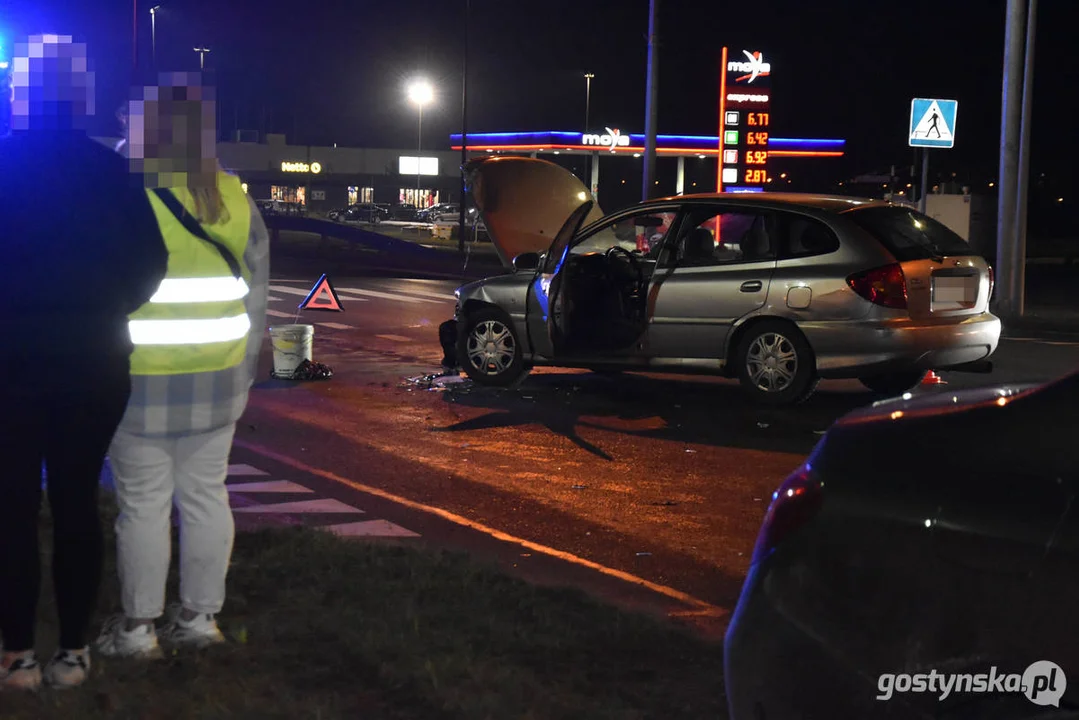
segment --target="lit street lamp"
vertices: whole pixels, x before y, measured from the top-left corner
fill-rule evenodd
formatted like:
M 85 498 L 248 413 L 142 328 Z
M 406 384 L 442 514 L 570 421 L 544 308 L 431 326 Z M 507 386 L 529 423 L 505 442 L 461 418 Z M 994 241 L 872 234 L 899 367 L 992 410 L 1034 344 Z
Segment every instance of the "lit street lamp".
M 152 42 L 152 61 L 155 71 L 157 67 L 156 58 L 156 12 L 161 8 L 159 5 L 150 8 L 151 20 Z
M 200 58 L 200 71 L 204 69 L 204 58 L 205 54 L 212 51 L 208 48 L 201 47 L 197 47 L 193 50 L 199 54 Z
M 422 120 L 424 107 L 432 102 L 434 98 L 434 91 L 432 86 L 427 80 L 419 79 L 410 83 L 407 90 L 409 100 L 418 107 L 418 136 L 416 206 L 419 207 L 419 199 L 421 184 L 421 168 L 420 156 L 422 152 Z

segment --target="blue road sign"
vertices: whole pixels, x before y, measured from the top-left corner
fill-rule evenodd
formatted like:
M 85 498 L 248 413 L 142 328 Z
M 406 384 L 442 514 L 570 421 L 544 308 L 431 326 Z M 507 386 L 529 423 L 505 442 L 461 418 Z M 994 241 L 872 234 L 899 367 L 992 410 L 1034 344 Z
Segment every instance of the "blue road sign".
M 954 142 L 958 101 L 954 100 L 916 98 L 912 100 L 910 122 L 909 146 L 928 148 L 953 148 Z

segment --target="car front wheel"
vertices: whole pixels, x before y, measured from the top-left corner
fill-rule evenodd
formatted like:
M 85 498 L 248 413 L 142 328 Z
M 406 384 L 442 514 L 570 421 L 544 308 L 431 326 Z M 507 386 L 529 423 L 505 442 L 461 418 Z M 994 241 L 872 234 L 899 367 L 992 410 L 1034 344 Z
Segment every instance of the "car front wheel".
M 862 384 L 873 392 L 889 396 L 901 395 L 917 387 L 924 379 L 928 371 L 922 370 L 899 372 L 858 378 Z
M 480 384 L 498 387 L 508 387 L 521 378 L 525 371 L 519 338 L 513 324 L 499 310 L 485 309 L 468 315 L 458 339 L 458 362 L 462 365 L 470 379 Z
M 818 383 L 814 356 L 808 343 L 797 328 L 787 322 L 766 320 L 750 328 L 740 344 L 738 353 L 739 375 L 742 386 L 752 394 L 757 401 L 772 405 L 784 405 L 802 402 L 812 394 Z

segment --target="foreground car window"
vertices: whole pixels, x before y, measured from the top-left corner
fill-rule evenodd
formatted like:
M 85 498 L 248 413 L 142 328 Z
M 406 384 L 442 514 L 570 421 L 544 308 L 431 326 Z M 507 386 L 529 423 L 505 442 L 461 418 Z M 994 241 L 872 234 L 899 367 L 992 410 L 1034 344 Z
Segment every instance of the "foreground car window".
M 896 207 L 873 207 L 856 209 L 843 214 L 869 233 L 901 262 L 929 259 L 942 256 L 971 255 L 975 252 L 961 237 L 937 221 L 911 209 Z

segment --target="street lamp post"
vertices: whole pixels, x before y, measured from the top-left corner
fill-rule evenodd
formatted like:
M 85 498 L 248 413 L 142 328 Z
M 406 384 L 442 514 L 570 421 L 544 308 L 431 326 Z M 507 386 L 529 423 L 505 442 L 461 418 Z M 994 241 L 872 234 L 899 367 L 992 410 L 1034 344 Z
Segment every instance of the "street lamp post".
M 420 156 L 422 152 L 422 122 L 424 106 L 428 104 L 433 100 L 434 92 L 430 83 L 426 80 L 421 79 L 411 82 L 408 88 L 408 98 L 418 107 L 418 137 L 417 172 L 416 204 L 418 208 L 421 183 L 421 160 Z
M 199 54 L 200 60 L 200 71 L 204 69 L 204 55 L 212 51 L 208 48 L 201 47 L 197 47 L 193 50 Z
M 590 124 L 590 96 L 591 82 L 594 77 L 594 73 L 586 73 L 584 76 L 586 80 L 586 96 L 585 119 L 583 133 L 588 133 Z M 591 167 L 592 159 L 591 154 L 587 154 L 585 161 L 585 175 L 588 176 L 591 171 Z M 594 191 L 596 188 L 590 188 Z
M 151 20 L 152 57 L 152 64 L 155 71 L 157 70 L 156 55 L 156 12 L 160 9 L 160 5 L 150 8 Z

